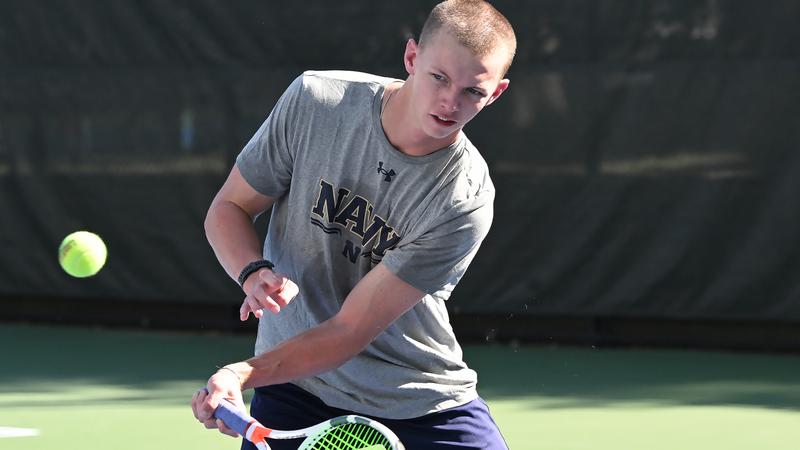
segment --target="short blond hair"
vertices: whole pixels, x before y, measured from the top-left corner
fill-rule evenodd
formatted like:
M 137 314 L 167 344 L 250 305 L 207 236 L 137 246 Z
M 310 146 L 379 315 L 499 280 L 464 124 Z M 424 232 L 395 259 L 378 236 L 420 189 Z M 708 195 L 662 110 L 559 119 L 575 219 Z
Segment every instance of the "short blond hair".
M 503 71 L 504 75 L 512 63 L 516 48 L 516 39 L 514 31 L 508 20 L 490 4 L 483 0 L 447 0 L 436 5 L 429 15 L 420 33 L 419 42 L 420 49 L 424 49 L 425 44 L 439 31 L 446 31 L 462 45 L 470 50 L 478 57 L 482 57 L 501 47 L 505 47 L 508 57 Z

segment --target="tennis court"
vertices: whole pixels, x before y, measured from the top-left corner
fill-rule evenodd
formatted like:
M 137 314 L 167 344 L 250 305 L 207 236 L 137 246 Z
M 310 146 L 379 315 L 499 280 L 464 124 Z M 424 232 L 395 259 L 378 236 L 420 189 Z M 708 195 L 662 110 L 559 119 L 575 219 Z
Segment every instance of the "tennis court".
M 609 450 L 614 449 L 686 449 L 721 450 L 752 449 L 793 450 L 800 441 L 800 360 L 797 356 L 693 351 L 491 346 L 465 346 L 466 359 L 480 372 L 479 389 L 491 407 L 511 449 Z M 248 356 L 252 342 L 249 336 L 215 335 L 36 326 L 7 324 L 0 326 L 0 356 L 4 362 L 0 380 L 0 431 L 5 434 L 28 430 L 33 436 L 0 438 L 0 449 L 14 450 L 115 448 L 120 450 L 150 448 L 238 449 L 236 441 L 207 430 L 195 422 L 187 403 L 192 392 L 203 383 L 215 364 Z
M 293 133 L 267 133 L 284 141 L 314 139 L 270 163 L 300 197 L 286 196 L 277 211 L 305 212 L 282 228 L 262 213 L 255 224 L 261 243 L 269 226 L 278 243 L 267 250 L 285 255 L 301 283 L 313 285 L 390 253 L 403 234 L 405 249 L 450 246 L 463 240 L 435 234 L 466 203 L 447 201 L 437 210 L 416 199 L 439 199 L 429 182 L 474 194 L 473 176 L 448 182 L 461 168 L 489 168 L 493 189 L 492 227 L 451 297 L 423 320 L 444 319 L 434 330 L 455 331 L 468 363 L 479 372 L 479 387 L 512 450 L 800 450 L 800 232 L 800 100 L 800 1 L 740 2 L 661 0 L 654 2 L 491 1 L 513 26 L 517 49 L 506 79 L 487 86 L 473 69 L 432 66 L 412 76 L 404 50 L 418 46 L 433 1 L 367 2 L 361 0 L 112 2 L 97 0 L 84 2 L 0 2 L 0 368 L 0 450 L 91 449 L 238 449 L 237 441 L 201 427 L 191 413 L 189 398 L 218 366 L 252 356 L 257 324 L 237 320 L 243 291 L 224 271 L 203 224 L 213 200 L 237 160 L 277 105 L 304 71 L 369 80 L 370 93 L 343 79 L 320 89 L 319 113 L 275 115 Z M 426 146 L 440 139 L 403 118 L 403 109 L 434 127 L 459 127 L 459 118 L 428 106 L 460 106 L 465 132 L 480 158 L 451 171 L 436 165 L 457 161 L 438 149 L 405 145 L 403 136 Z M 59 253 L 60 242 L 79 229 L 97 233 L 108 252 L 85 267 Z M 397 81 L 441 80 L 463 89 L 401 91 Z M 240 261 L 232 278 L 243 280 L 265 261 Z M 421 270 L 436 258 L 423 257 L 409 265 Z M 467 29 L 500 23 L 495 15 Z M 441 55 L 465 49 L 447 44 Z M 482 101 L 487 111 L 471 115 Z

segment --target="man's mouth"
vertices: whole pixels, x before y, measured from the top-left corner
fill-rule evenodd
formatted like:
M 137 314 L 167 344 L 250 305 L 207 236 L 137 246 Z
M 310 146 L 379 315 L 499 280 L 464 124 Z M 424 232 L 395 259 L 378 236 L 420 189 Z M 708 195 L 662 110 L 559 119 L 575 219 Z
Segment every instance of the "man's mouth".
M 445 127 L 448 127 L 453 125 L 457 122 L 456 121 L 448 119 L 448 118 L 433 114 L 431 114 L 431 117 L 439 124 Z

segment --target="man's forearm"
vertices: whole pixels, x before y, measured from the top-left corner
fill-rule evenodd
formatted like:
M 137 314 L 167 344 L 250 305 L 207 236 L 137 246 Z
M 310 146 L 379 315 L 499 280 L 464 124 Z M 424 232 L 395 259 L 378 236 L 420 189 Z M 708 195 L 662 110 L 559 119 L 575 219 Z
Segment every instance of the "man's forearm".
M 254 227 L 252 218 L 242 209 L 232 202 L 226 201 L 217 201 L 210 206 L 204 225 L 207 238 L 218 260 L 228 275 L 235 280 L 244 266 L 253 261 L 262 258 L 260 241 Z
M 236 372 L 242 383 L 242 389 L 283 383 L 316 375 L 333 369 L 341 365 L 364 349 L 374 336 L 361 334 L 335 317 L 315 327 L 310 329 L 284 342 L 270 350 L 246 361 L 225 366 Z

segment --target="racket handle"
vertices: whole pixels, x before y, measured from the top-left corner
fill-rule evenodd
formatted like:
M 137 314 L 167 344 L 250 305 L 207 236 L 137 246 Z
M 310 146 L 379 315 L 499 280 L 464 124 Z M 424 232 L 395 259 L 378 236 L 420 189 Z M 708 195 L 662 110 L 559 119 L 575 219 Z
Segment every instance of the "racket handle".
M 222 420 L 226 425 L 244 437 L 245 437 L 249 425 L 256 420 L 247 414 L 247 412 L 240 409 L 227 400 L 222 399 L 214 413 L 215 417 Z

